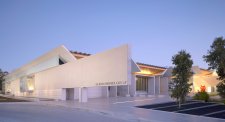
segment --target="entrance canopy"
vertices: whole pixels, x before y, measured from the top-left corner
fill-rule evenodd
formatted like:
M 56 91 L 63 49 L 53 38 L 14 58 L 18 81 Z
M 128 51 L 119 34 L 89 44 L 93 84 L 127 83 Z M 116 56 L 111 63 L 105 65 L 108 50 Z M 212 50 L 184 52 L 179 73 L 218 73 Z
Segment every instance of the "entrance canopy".
M 137 75 L 146 76 L 150 76 L 163 75 L 164 73 L 167 69 L 166 68 L 152 65 L 140 63 L 137 63 L 137 64 L 141 71 L 137 72 L 134 73 Z

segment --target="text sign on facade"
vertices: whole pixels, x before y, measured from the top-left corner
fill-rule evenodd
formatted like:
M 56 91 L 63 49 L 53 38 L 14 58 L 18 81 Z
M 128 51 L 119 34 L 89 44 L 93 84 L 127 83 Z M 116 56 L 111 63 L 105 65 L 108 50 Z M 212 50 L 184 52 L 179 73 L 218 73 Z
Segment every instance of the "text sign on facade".
M 107 86 L 120 85 L 127 85 L 127 81 L 118 81 L 114 82 L 104 82 L 96 83 L 96 86 Z

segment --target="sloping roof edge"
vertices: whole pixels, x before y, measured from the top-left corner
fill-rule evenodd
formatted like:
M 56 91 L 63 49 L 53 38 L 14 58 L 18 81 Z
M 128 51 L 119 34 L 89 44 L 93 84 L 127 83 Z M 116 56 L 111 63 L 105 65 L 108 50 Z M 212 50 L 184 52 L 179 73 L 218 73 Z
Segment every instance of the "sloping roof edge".
M 26 70 L 42 62 L 51 58 L 51 57 L 58 56 L 65 57 L 59 54 L 63 52 L 62 51 L 66 53 L 64 54 L 68 54 L 65 56 L 67 56 L 66 60 L 69 61 L 69 60 L 71 61 L 75 61 L 76 59 L 64 45 L 61 45 L 55 48 L 40 56 L 26 64 L 14 70 L 7 75 L 7 77 L 11 77 L 9 76 L 14 75 L 18 73 Z

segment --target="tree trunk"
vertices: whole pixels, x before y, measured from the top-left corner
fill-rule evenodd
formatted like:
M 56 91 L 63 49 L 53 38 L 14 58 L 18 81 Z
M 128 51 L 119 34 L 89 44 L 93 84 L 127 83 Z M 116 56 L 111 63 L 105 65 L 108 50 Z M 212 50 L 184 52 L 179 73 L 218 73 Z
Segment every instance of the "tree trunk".
M 181 100 L 180 98 L 178 102 L 179 106 L 179 110 L 181 107 Z

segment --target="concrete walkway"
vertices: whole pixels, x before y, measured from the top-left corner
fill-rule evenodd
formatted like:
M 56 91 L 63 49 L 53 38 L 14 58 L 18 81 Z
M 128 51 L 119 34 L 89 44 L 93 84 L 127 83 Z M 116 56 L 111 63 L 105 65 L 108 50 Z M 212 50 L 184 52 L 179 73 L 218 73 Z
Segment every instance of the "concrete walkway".
M 160 96 L 140 97 L 120 97 L 104 98 L 88 99 L 88 103 L 80 103 L 77 101 L 41 101 L 37 102 L 21 103 L 19 104 L 34 104 L 63 107 L 72 109 L 76 110 L 77 109 L 95 113 L 100 114 L 105 116 L 109 116 L 115 118 L 129 121 L 158 122 L 202 122 L 200 121 L 207 122 L 225 122 L 225 120 L 221 119 L 193 115 L 183 114 L 170 112 L 160 111 L 156 110 L 139 108 L 135 107 L 136 106 L 151 104 L 173 101 L 169 96 L 165 96 L 161 95 Z M 10 103 L 8 104 L 12 104 L 14 103 Z
M 87 103 L 80 103 L 77 101 L 48 101 L 38 102 L 41 104 L 50 105 L 61 106 L 71 108 L 86 110 L 86 111 L 93 112 L 114 117 L 120 119 L 131 121 L 140 121 L 159 122 L 198 122 L 202 121 L 207 122 L 225 122 L 225 120 L 221 119 L 207 117 L 199 116 L 184 114 L 168 112 L 140 108 L 134 107 L 136 106 L 149 104 L 160 103 L 166 102 L 173 101 L 169 96 L 153 96 L 151 97 L 125 97 L 107 98 L 89 99 Z

